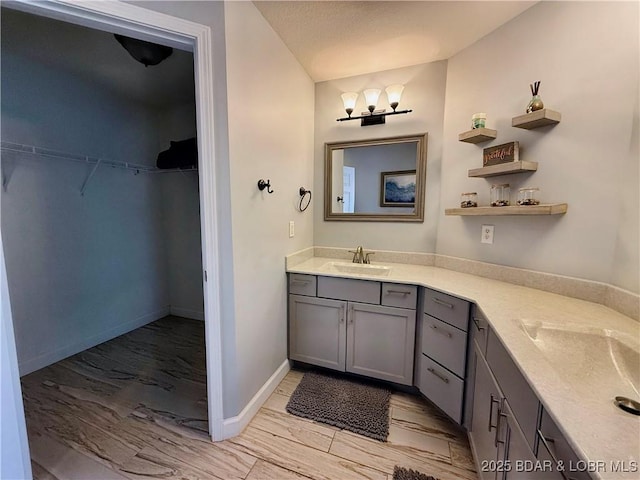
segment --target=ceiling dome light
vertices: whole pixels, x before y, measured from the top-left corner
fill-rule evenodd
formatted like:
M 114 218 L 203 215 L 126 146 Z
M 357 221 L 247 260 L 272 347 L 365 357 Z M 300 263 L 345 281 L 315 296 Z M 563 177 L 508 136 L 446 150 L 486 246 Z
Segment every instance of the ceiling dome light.
M 170 56 L 173 52 L 173 48 L 149 42 L 116 34 L 114 36 L 118 42 L 122 45 L 133 58 L 147 67 L 150 65 L 156 65 L 158 64 Z

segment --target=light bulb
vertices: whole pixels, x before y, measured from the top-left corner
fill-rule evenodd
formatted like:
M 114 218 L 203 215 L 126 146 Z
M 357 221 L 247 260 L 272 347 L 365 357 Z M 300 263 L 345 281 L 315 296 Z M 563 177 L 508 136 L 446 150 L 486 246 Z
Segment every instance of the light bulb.
M 363 92 L 365 96 L 367 106 L 369 111 L 373 113 L 377 104 L 381 90 L 379 89 L 368 89 Z
M 346 92 L 341 95 L 343 102 L 345 110 L 349 117 L 350 117 L 355 107 L 356 102 L 358 97 L 358 93 L 352 92 Z
M 397 84 L 386 87 L 386 91 L 388 98 L 389 103 L 392 108 L 394 112 L 399 104 L 404 87 L 404 86 L 400 84 Z

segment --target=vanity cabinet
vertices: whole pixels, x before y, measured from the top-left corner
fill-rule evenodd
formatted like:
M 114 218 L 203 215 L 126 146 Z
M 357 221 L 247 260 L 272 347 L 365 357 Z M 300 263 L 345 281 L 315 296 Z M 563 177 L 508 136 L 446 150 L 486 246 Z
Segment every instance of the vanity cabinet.
M 295 360 L 336 370 L 349 372 L 406 385 L 413 385 L 413 378 L 417 287 L 413 286 L 372 281 L 320 276 L 315 278 L 316 291 L 313 296 L 292 294 L 292 280 L 290 276 L 289 313 L 289 358 Z
M 539 427 L 537 433 L 537 459 L 542 462 L 553 465 L 553 474 L 548 477 L 557 480 L 591 480 L 588 472 L 582 471 L 580 467 L 586 467 L 587 463 L 580 460 L 544 407 L 541 412 Z
M 467 393 L 465 397 L 465 412 L 471 412 L 465 422 L 481 480 L 563 480 L 586 480 L 590 478 L 585 472 L 566 473 L 557 468 L 559 460 L 564 465 L 578 465 L 578 458 L 546 411 L 503 345 L 488 325 L 482 312 L 474 306 L 471 325 L 472 345 L 468 367 L 473 369 L 467 380 Z
M 418 387 L 421 392 L 457 423 L 462 423 L 463 405 L 467 351 L 467 335 L 470 305 L 467 301 L 430 289 L 425 289 L 424 293 L 421 335 L 421 353 L 419 359 L 419 368 Z

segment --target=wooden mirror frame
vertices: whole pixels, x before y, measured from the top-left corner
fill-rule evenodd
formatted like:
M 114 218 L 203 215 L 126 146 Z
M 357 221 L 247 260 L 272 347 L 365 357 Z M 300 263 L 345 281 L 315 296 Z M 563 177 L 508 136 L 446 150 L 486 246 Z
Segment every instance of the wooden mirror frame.
M 324 195 L 324 221 L 358 221 L 381 222 L 424 222 L 424 205 L 426 182 L 427 138 L 427 133 L 347 142 L 334 142 L 325 144 Z M 332 213 L 332 199 L 334 195 L 332 191 L 332 154 L 334 150 L 345 149 L 356 147 L 385 145 L 416 142 L 416 185 L 415 208 L 414 213 Z

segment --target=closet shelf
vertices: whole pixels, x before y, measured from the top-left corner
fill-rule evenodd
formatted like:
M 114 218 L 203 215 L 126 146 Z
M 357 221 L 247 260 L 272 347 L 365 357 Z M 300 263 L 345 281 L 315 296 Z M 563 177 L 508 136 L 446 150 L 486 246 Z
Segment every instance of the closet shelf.
M 138 173 L 168 173 L 197 171 L 197 168 L 183 169 L 159 169 L 155 167 L 147 165 L 118 161 L 109 160 L 83 155 L 57 151 L 45 148 L 2 141 L 0 144 L 0 150 L 31 154 L 35 156 L 40 156 L 62 160 L 72 161 L 96 166 L 97 165 L 128 170 Z

